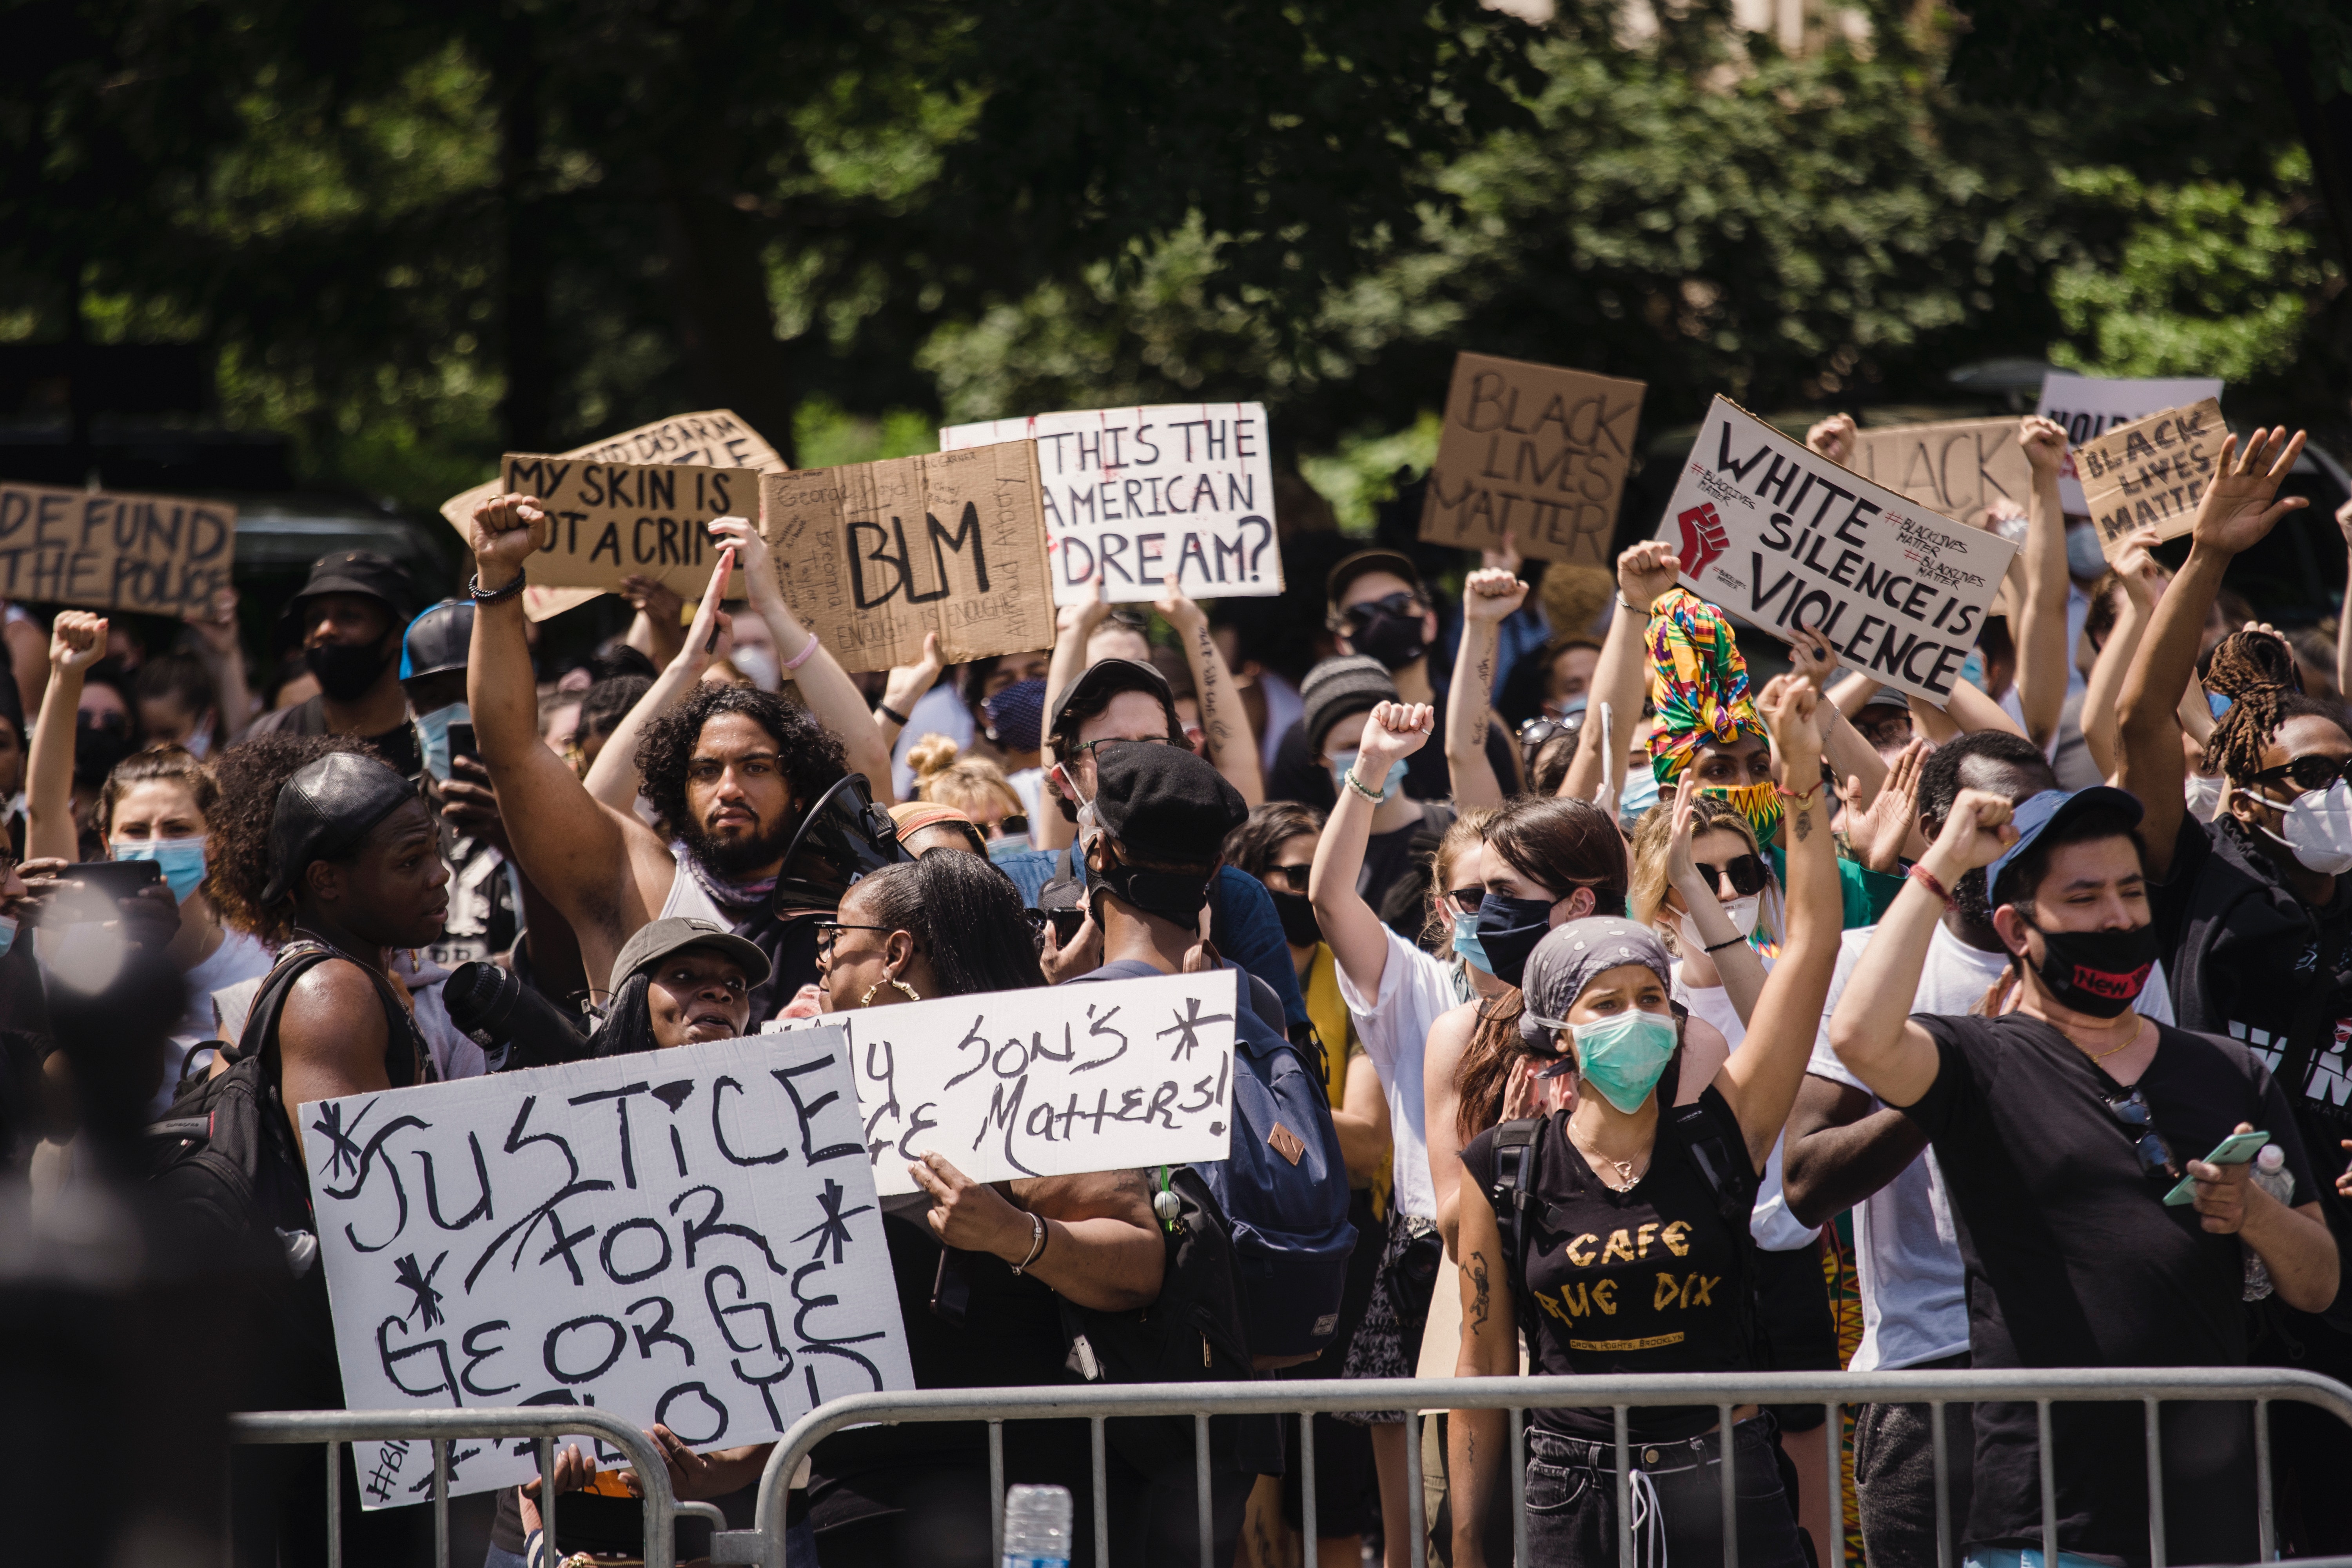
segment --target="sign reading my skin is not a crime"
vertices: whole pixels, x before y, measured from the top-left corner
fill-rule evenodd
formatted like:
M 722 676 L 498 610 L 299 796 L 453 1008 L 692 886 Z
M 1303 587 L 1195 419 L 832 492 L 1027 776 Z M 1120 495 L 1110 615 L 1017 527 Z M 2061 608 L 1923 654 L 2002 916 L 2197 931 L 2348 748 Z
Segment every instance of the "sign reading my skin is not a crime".
M 1506 532 L 1524 557 L 1606 567 L 1638 429 L 1645 384 L 1466 352 L 1456 356 L 1437 458 L 1431 472 L 1419 538 L 1469 550 L 1499 550 Z
M 704 595 L 719 550 L 708 531 L 715 517 L 756 515 L 759 476 L 751 470 L 607 462 L 548 456 L 509 454 L 502 461 L 502 479 L 509 493 L 535 495 L 551 521 L 546 538 L 527 565 L 529 577 L 540 585 L 616 589 L 625 576 L 639 575 L 658 580 L 686 599 Z M 742 595 L 740 579 L 731 579 L 730 597 Z
M 1831 461 L 1718 396 L 1715 399 L 1680 475 L 1657 538 L 1677 549 L 1684 586 L 1744 621 L 1786 639 L 1799 625 L 1818 628 L 1830 641 L 1842 665 L 1939 705 L 1945 703 L 2016 548 L 2008 539 L 1958 524 Z
M 8 484 L 0 486 L 0 599 L 72 605 L 95 610 L 186 616 L 209 616 L 214 591 L 231 585 L 236 511 L 225 503 L 155 495 Z

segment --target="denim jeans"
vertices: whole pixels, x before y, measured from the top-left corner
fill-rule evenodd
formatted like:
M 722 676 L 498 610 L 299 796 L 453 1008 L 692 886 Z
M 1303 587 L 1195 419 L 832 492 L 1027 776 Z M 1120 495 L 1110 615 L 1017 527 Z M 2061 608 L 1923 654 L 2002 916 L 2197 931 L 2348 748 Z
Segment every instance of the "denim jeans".
M 1615 1445 L 1585 1441 L 1531 1427 L 1528 1432 L 1526 1498 L 1529 1557 L 1549 1568 L 1617 1568 L 1618 1552 Z M 1640 1568 L 1714 1568 L 1723 1561 L 1719 1433 L 1672 1442 L 1634 1442 L 1629 1449 L 1635 1557 Z M 1739 1568 L 1807 1568 L 1808 1559 L 1780 1469 L 1768 1414 L 1737 1424 L 1733 1447 Z
M 785 1541 L 786 1568 L 817 1568 L 817 1559 L 813 1531 L 806 1521 L 788 1528 Z M 486 1552 L 484 1568 L 555 1568 L 552 1563 L 534 1564 L 521 1555 L 504 1551 L 494 1544 Z

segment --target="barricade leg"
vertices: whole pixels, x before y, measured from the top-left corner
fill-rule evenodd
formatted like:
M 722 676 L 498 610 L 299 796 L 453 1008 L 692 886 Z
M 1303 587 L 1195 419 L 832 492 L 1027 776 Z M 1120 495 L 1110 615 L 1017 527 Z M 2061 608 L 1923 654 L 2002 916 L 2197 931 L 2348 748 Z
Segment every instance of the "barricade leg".
M 1096 1568 L 1109 1568 L 1109 1531 L 1108 1516 L 1107 1440 L 1104 1417 L 1095 1416 L 1091 1423 L 1091 1473 L 1093 1505 L 1093 1529 Z
M 1937 1568 L 1952 1568 L 1952 1527 L 1948 1482 L 1948 1449 L 1946 1425 L 1947 1405 L 1940 1400 L 1929 1403 L 1931 1425 L 1931 1446 L 1935 1495 Z
M 1630 1480 L 1629 1407 L 1620 1405 L 1613 1408 L 1614 1422 L 1617 1514 L 1619 1545 L 1618 1568 L 1636 1568 L 1632 1521 L 1632 1491 Z
M 1214 1542 L 1208 1419 L 1206 1415 L 1194 1415 L 1196 1463 L 1195 1467 L 1197 1526 L 1199 1532 L 1198 1551 L 1200 1568 L 1220 1568 L 1214 1562 Z
M 2167 1558 L 2163 1499 L 2159 1405 L 2157 1400 L 2151 1397 L 2143 1400 L 2150 1549 L 2152 1568 L 2167 1568 Z
M 447 1480 L 448 1440 L 436 1438 L 431 1441 L 436 1568 L 449 1568 L 449 1533 Z
M 1316 1492 L 1313 1413 L 1299 1415 L 1303 1548 L 1305 1560 L 1311 1563 L 1317 1559 L 1319 1540 Z
M 2050 1399 L 2036 1400 L 2038 1429 L 2038 1451 L 2044 1568 L 2053 1568 L 2059 1562 L 2054 1495 L 2055 1485 L 2053 1425 Z
M 1827 1454 L 1828 1528 L 1831 1540 L 1822 1544 L 1822 1557 L 1827 1568 L 1845 1568 L 1845 1543 L 1843 1486 L 1843 1466 L 1842 1448 L 1842 1404 L 1834 1401 L 1824 1403 L 1824 1443 Z
M 1526 1500 L 1526 1412 L 1516 1407 L 1508 1412 L 1511 1435 L 1511 1490 L 1513 1511 L 1514 1562 L 1521 1568 L 1527 1568 L 1531 1560 L 1528 1547 Z
M 560 1560 L 556 1521 L 555 1438 L 544 1436 L 536 1442 L 537 1457 L 541 1479 L 539 1507 L 541 1517 L 543 1535 L 551 1560 Z
M 341 1568 L 341 1530 L 340 1480 L 341 1444 L 335 1441 L 326 1443 L 326 1511 L 328 1540 L 327 1561 L 330 1568 Z
M 992 1559 L 1002 1560 L 1004 1549 L 1004 1483 L 1003 1444 L 1003 1420 L 992 1420 L 988 1423 L 992 1531 Z M 1098 1482 L 1097 1507 L 1100 1508 Z
M 2257 1468 L 2258 1560 L 2266 1563 L 2277 1560 L 2277 1552 L 2273 1512 L 2269 1411 L 2271 1401 L 2264 1399 L 2254 1402 L 2255 1436 Z
M 1724 1568 L 1738 1568 L 1738 1527 L 1736 1479 L 1734 1406 L 1727 1403 L 1718 1404 L 1719 1470 L 1721 1522 L 1724 1546 Z
M 1421 1425 L 1419 1412 L 1408 1405 L 1404 1414 L 1407 1462 L 1407 1521 L 1411 1542 L 1411 1562 L 1414 1568 L 1427 1568 L 1426 1522 L 1423 1502 L 1423 1476 L 1421 1459 Z

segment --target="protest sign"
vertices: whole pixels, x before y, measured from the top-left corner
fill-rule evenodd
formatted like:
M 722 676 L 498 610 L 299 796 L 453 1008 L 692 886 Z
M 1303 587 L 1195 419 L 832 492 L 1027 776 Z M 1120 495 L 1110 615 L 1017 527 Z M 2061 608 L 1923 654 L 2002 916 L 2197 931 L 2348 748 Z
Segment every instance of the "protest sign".
M 2112 563 L 2127 535 L 2152 527 L 2163 540 L 2190 531 L 2201 500 L 2215 472 L 2227 430 L 2217 401 L 2209 398 L 2192 405 L 2168 410 L 2109 429 L 2074 450 L 2075 463 L 2102 550 Z
M 2224 384 L 2217 377 L 2132 380 L 2084 377 L 2055 371 L 2047 374 L 2036 412 L 2053 420 L 2065 431 L 2070 450 L 2060 469 L 2061 500 L 2066 514 L 2088 515 L 2088 507 L 2073 452 L 2111 427 L 2173 408 L 2220 397 Z
M 730 411 L 721 409 L 674 416 L 563 452 L 561 457 L 600 462 L 679 464 L 782 473 L 789 468 L 771 445 Z M 524 591 L 525 612 L 532 621 L 541 621 L 595 598 L 604 588 L 562 588 L 533 584 Z M 501 493 L 501 483 L 495 479 L 448 499 L 439 510 L 470 547 L 472 513 L 480 501 Z M 687 596 L 699 598 L 702 588 Z
M 759 475 L 751 470 L 676 465 L 610 463 L 541 455 L 507 454 L 502 464 L 502 481 L 509 493 L 535 495 L 552 522 L 547 538 L 527 564 L 530 576 L 543 586 L 614 589 L 630 574 L 655 579 L 688 599 L 706 593 L 719 551 L 708 530 L 709 521 L 721 516 L 752 517 L 757 507 Z M 741 581 L 730 579 L 730 597 L 743 594 Z
M 1853 469 L 1863 476 L 1957 521 L 1970 521 L 1996 500 L 2011 501 L 2022 512 L 2030 508 L 2032 468 L 2018 440 L 2020 421 L 2012 417 L 1869 428 L 1857 431 Z
M 1424 500 L 1420 539 L 1470 550 L 1498 550 L 1507 531 L 1522 556 L 1607 567 L 1624 484 L 1630 468 L 1645 384 L 1466 352 L 1456 357 L 1439 447 Z
M 1151 601 L 1160 596 L 1168 566 L 1179 564 L 1183 590 L 1193 598 L 1277 595 L 1283 589 L 1281 552 L 1275 545 L 1273 481 L 1263 404 L 1164 405 L 1061 413 L 953 426 L 940 431 L 942 452 L 1025 439 L 1036 441 L 1055 605 L 1072 603 L 1099 569 L 1108 602 Z
M 1231 1146 L 1230 1091 L 1237 1008 L 1249 1005 L 1234 971 L 1220 971 L 959 996 L 826 1016 L 823 1022 L 844 1029 L 856 1074 L 875 1187 L 885 1197 L 919 1191 L 906 1167 L 927 1152 L 937 1152 L 976 1182 L 1226 1159 Z
M 1668 504 L 1658 537 L 1677 550 L 1684 585 L 1727 612 L 1785 640 L 1797 625 L 1815 627 L 1830 640 L 1842 665 L 1939 705 L 1946 701 L 2017 546 L 1998 535 L 1958 525 L 1811 450 L 1719 396 L 1714 400 Z
M 71 605 L 101 611 L 210 617 L 213 592 L 230 585 L 236 513 L 230 504 L 173 497 L 0 483 L 0 599 Z
M 659 1421 L 698 1451 L 772 1440 L 815 1404 L 850 1394 L 913 1386 L 879 1207 L 867 1171 L 848 1048 L 839 1030 L 821 1026 L 786 1037 L 761 1036 L 304 1104 L 299 1110 L 347 1405 L 355 1410 L 591 1404 L 646 1428 Z M 356 1443 L 362 1506 L 393 1507 L 431 1498 L 431 1463 L 424 1444 Z M 522 1481 L 537 1472 L 528 1440 L 453 1443 L 449 1491 L 461 1495 Z
M 770 545 L 785 599 L 798 617 L 850 672 L 887 668 L 919 658 L 926 631 L 939 632 L 943 658 L 950 663 L 1051 647 L 1055 635 L 1035 446 L 1018 441 L 950 452 L 762 477 L 761 528 Z

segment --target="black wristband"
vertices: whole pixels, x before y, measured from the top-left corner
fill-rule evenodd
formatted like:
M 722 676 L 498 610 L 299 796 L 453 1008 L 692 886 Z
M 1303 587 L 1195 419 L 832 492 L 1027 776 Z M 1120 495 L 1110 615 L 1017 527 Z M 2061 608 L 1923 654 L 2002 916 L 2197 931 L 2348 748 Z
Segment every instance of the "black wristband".
M 903 729 L 910 724 L 910 718 L 895 710 L 885 702 L 877 702 L 875 708 L 877 711 Z
M 527 573 L 518 568 L 515 577 L 506 585 L 495 591 L 486 591 L 481 588 L 478 569 L 469 581 L 467 589 L 470 599 L 478 605 L 486 605 L 502 603 L 520 595 L 526 585 Z
M 1746 936 L 1735 935 L 1735 937 L 1715 944 L 1704 946 L 1703 951 L 1710 955 L 1715 952 L 1747 941 Z

